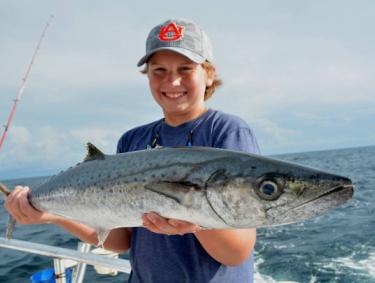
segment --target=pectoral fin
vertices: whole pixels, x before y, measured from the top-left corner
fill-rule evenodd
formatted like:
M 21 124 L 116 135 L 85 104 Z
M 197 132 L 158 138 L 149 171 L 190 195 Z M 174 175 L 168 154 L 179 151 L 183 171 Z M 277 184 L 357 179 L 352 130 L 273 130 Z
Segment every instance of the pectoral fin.
M 97 229 L 96 234 L 97 232 L 97 238 L 98 242 L 97 247 L 104 248 L 104 244 L 110 232 L 110 230 L 102 229 Z
M 200 191 L 201 191 L 197 185 L 183 182 L 167 182 L 161 181 L 163 182 L 158 182 L 146 185 L 145 187 L 146 189 L 164 196 L 168 198 L 172 199 L 182 205 L 189 208 L 192 207 L 196 208 L 200 201 L 199 195 Z

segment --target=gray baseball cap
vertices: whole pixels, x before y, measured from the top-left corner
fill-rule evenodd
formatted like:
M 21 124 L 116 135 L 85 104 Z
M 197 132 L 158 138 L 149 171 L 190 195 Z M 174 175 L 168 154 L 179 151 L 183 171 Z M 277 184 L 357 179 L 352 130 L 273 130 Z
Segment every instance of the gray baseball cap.
M 139 61 L 137 65 L 139 67 L 146 63 L 155 52 L 162 50 L 171 50 L 187 57 L 191 60 L 199 64 L 206 61 L 213 62 L 212 46 L 205 32 L 196 24 L 190 21 L 181 19 L 170 19 L 154 27 L 150 32 L 147 38 L 146 45 L 146 54 Z

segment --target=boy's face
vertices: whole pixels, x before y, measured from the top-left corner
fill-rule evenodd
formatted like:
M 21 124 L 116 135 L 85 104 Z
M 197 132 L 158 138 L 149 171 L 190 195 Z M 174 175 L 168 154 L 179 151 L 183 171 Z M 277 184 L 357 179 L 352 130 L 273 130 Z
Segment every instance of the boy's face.
M 208 75 L 206 71 L 201 64 L 197 64 L 186 57 L 175 52 L 163 50 L 155 53 L 148 62 L 148 69 L 147 74 L 149 79 L 149 83 L 152 94 L 157 103 L 162 107 L 166 119 L 177 117 L 186 117 L 187 120 L 199 116 L 205 108 L 204 103 L 204 95 L 206 87 L 212 85 L 214 74 Z

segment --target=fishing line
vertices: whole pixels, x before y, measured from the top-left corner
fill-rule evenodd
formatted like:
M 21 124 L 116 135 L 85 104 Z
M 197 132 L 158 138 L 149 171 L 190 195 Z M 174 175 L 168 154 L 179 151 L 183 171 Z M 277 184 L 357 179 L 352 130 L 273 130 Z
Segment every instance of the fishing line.
M 55 16 L 51 15 L 48 20 L 43 30 L 33 54 L 31 61 L 28 66 L 24 77 L 22 78 L 20 87 L 18 93 L 17 97 L 14 99 L 14 103 L 12 108 L 7 122 L 5 126 L 3 127 L 5 128 L 1 137 L 0 142 L 0 151 L 6 137 L 18 103 L 20 101 L 23 94 L 26 82 L 31 70 L 42 42 L 45 36 L 47 30 L 50 25 L 50 24 L 54 17 Z

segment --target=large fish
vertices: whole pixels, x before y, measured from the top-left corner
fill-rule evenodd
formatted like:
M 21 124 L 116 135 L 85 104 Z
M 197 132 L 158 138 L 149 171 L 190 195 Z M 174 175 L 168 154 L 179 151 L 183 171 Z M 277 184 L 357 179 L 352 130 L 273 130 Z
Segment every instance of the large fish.
M 142 225 L 141 214 L 152 211 L 165 217 L 179 219 L 194 223 L 206 228 L 215 229 L 260 227 L 288 224 L 319 215 L 348 201 L 353 196 L 353 187 L 350 179 L 314 169 L 257 155 L 227 150 L 202 147 L 164 148 L 111 155 L 105 155 L 92 144 L 88 144 L 88 153 L 84 161 L 60 173 L 33 190 L 29 197 L 29 201 L 35 208 L 62 216 L 89 225 L 97 230 L 99 243 L 103 243 L 109 230 L 119 227 L 134 227 Z M 10 193 L 3 184 L 0 189 L 5 195 Z M 8 238 L 13 227 L 9 225 Z

